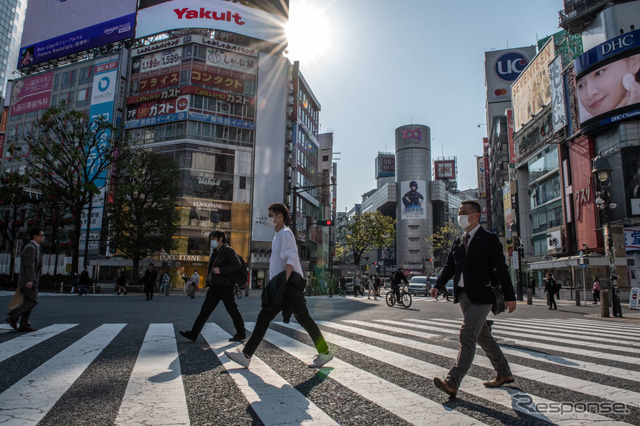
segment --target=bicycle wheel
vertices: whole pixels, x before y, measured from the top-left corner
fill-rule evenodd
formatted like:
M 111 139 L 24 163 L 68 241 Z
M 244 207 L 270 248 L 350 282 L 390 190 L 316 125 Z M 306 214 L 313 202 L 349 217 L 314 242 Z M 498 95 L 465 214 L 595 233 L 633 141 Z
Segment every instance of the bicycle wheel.
M 238 289 L 235 294 L 238 300 L 242 298 L 242 292 Z
M 395 303 L 395 298 L 394 293 L 395 292 L 391 291 L 386 294 L 386 298 L 385 299 L 388 306 L 392 307 Z
M 411 306 L 412 302 L 412 298 L 411 294 L 407 293 L 408 292 L 403 292 L 401 295 L 401 299 L 400 303 L 406 308 L 408 308 Z

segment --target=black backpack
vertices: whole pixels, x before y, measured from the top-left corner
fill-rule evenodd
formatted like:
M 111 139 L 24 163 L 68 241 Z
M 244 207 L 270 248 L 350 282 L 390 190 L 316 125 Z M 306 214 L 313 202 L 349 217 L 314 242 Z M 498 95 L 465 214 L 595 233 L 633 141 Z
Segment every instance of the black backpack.
M 241 287 L 247 283 L 248 277 L 248 269 L 243 257 L 235 253 L 235 255 L 241 264 L 241 268 L 237 271 L 233 272 L 232 277 L 233 282 Z

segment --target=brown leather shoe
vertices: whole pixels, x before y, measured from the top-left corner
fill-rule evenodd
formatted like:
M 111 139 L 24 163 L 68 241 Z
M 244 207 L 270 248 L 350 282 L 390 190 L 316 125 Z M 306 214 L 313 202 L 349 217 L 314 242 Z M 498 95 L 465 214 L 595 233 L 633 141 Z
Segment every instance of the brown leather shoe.
M 511 376 L 501 377 L 497 376 L 494 380 L 485 382 L 483 383 L 485 387 L 493 388 L 502 386 L 505 384 L 513 383 L 515 380 L 512 374 Z
M 18 331 L 23 332 L 33 332 L 38 330 L 30 326 L 23 326 L 18 329 Z
M 457 394 L 458 389 L 448 382 L 448 381 L 440 379 L 439 377 L 435 377 L 433 380 L 434 385 L 440 390 L 448 394 L 450 397 L 455 398 Z
M 20 330 L 19 329 L 18 326 L 17 321 L 9 317 L 6 320 L 7 323 L 16 331 Z

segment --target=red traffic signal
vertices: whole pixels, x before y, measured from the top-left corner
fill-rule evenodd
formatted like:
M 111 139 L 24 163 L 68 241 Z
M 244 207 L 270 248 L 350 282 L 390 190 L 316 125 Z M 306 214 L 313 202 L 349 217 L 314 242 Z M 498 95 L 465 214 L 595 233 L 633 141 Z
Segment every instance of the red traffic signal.
M 331 226 L 333 225 L 333 221 L 331 220 L 322 220 L 317 222 L 317 224 L 321 226 Z

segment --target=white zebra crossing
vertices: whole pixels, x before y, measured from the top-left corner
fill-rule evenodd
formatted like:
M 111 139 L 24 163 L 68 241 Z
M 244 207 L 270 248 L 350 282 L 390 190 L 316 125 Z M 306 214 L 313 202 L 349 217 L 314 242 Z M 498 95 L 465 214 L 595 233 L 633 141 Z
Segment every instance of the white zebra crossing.
M 608 336 L 606 337 L 618 336 L 622 338 L 629 337 L 636 337 L 638 333 L 631 330 L 626 331 L 618 329 L 604 329 L 597 325 L 582 325 L 574 323 L 570 323 L 559 321 L 540 321 L 513 319 L 500 319 L 498 320 L 494 320 L 495 323 L 501 325 L 509 325 L 513 327 L 527 326 L 539 328 L 542 327 L 543 330 L 566 331 L 570 332 L 573 335 L 586 334 L 592 336 Z
M 487 390 L 482 384 L 483 379 L 469 374 L 461 386 L 459 398 L 477 401 L 514 418 L 565 425 L 582 424 L 627 424 L 601 413 L 579 411 L 563 412 L 534 408 L 554 404 L 555 390 L 562 389 L 589 401 L 615 401 L 637 410 L 640 406 L 640 393 L 610 385 L 606 385 L 574 377 L 594 373 L 640 383 L 640 372 L 636 369 L 640 356 L 620 355 L 626 363 L 635 360 L 634 368 L 626 369 L 606 365 L 607 358 L 593 362 L 599 353 L 580 348 L 584 341 L 583 327 L 598 327 L 602 323 L 595 321 L 554 320 L 568 345 L 552 344 L 545 350 L 538 341 L 508 340 L 503 350 L 509 358 L 516 381 L 515 385 Z M 456 334 L 461 320 L 378 320 L 368 321 L 346 320 L 318 321 L 329 344 L 394 367 L 432 387 L 431 377 L 444 377 L 450 365 L 434 364 L 411 356 L 401 350 L 380 347 L 380 341 L 453 360 L 458 354 L 451 337 Z M 121 401 L 113 414 L 116 424 L 191 424 L 178 349 L 174 324 L 149 324 Z M 242 369 L 223 355 L 224 351 L 239 345 L 228 341 L 230 335 L 217 325 L 209 322 L 201 332 L 211 351 L 203 352 L 211 363 L 217 357 L 237 389 L 244 397 L 262 423 L 283 425 L 306 424 L 336 424 L 341 422 L 329 406 L 316 404 L 314 396 L 305 396 L 260 357 L 260 349 L 248 369 Z M 102 351 L 115 339 L 126 324 L 105 324 L 95 329 L 55 355 L 0 394 L 0 424 L 16 425 L 35 424 L 42 420 Z M 319 370 L 324 378 L 343 387 L 409 423 L 481 424 L 486 418 L 442 403 L 446 395 L 435 392 L 436 398 L 423 396 L 341 359 L 338 348 L 335 359 Z M 74 328 L 77 324 L 58 324 L 27 334 L 21 334 L 0 344 L 0 363 L 36 346 L 45 347 L 63 333 Z M 317 353 L 306 335 L 301 342 L 281 330 L 288 329 L 304 332 L 298 324 L 276 324 L 265 336 L 265 341 L 275 345 L 284 357 L 291 356 L 306 364 Z M 542 339 L 555 333 L 543 329 L 546 320 L 525 320 L 498 318 L 494 327 L 497 336 L 516 325 Z M 489 359 L 478 353 L 473 364 L 492 371 Z M 518 388 L 518 379 L 526 379 L 536 383 L 528 393 Z M 545 371 L 549 365 L 564 367 L 559 373 Z M 640 327 L 629 324 L 623 333 L 640 331 Z M 527 366 L 518 363 L 519 358 L 528 360 Z M 252 331 L 254 323 L 246 323 L 247 329 Z M 631 417 L 624 417 L 628 422 L 637 423 Z M 371 422 L 376 420 L 372 417 L 362 421 Z M 616 352 L 618 346 L 608 345 Z

